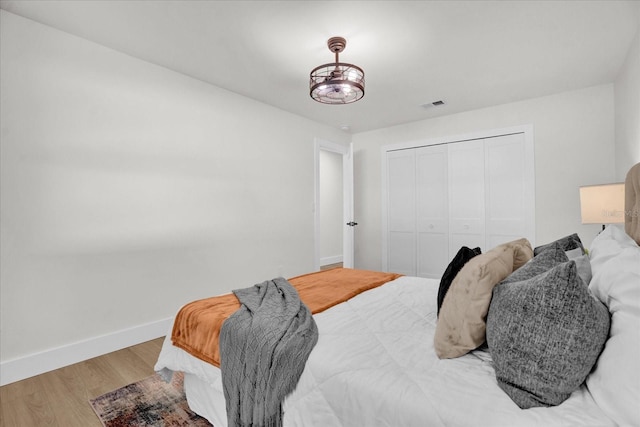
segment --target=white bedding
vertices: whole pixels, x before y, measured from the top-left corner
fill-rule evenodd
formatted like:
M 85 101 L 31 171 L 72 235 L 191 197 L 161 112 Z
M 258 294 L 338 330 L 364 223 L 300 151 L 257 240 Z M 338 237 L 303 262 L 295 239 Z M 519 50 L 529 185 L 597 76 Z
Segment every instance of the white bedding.
M 521 410 L 497 385 L 490 355 L 484 351 L 475 351 L 460 358 L 439 360 L 433 349 L 438 281 L 412 277 L 402 277 L 394 281 L 359 295 L 346 302 L 314 316 L 320 333 L 319 341 L 312 351 L 296 390 L 284 402 L 284 426 L 431 426 L 511 426 L 591 426 L 604 427 L 616 425 L 595 403 L 585 384 L 558 407 Z M 185 387 L 190 406 L 217 427 L 227 426 L 219 369 L 198 359 L 171 345 L 169 333 L 156 366 L 156 370 L 166 369 L 185 372 Z

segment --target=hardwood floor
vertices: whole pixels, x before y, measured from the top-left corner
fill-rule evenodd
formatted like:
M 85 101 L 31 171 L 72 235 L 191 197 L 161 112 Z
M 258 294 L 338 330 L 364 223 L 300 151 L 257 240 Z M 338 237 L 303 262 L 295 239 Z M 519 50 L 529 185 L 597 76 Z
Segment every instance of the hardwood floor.
M 163 342 L 163 337 L 153 340 L 21 381 L 0 387 L 0 427 L 37 427 L 41 426 L 56 427 L 101 427 L 102 425 L 89 404 L 88 400 L 151 375 Z

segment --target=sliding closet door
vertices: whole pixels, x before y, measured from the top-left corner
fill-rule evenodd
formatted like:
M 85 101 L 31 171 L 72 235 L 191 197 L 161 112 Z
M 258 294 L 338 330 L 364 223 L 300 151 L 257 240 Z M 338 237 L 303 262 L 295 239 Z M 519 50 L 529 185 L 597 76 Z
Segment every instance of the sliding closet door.
M 384 178 L 383 199 L 385 220 L 383 226 L 383 268 L 389 271 L 424 277 L 440 278 L 450 261 L 462 246 L 479 247 L 485 252 L 502 243 L 524 237 L 535 244 L 535 184 L 532 129 L 524 127 L 449 139 L 444 144 L 441 140 L 410 146 L 404 144 L 392 149 L 384 148 Z
M 388 271 L 415 276 L 416 272 L 416 197 L 415 150 L 401 150 L 388 153 L 387 157 L 388 219 L 388 267 Z
M 449 262 L 448 179 L 448 150 L 446 144 L 424 147 L 416 149 L 416 187 L 417 219 L 416 223 L 418 251 L 417 268 L 417 275 L 423 277 L 440 278 Z
M 532 162 L 527 162 L 527 157 L 524 134 L 520 133 L 485 139 L 485 171 L 486 233 L 486 244 L 488 248 L 526 236 L 530 238 L 533 234 L 531 228 L 533 212 L 533 175 L 530 170 Z
M 449 174 L 449 258 L 453 257 L 460 247 L 465 246 L 472 248 L 479 247 L 485 252 L 485 190 L 484 185 L 485 169 L 484 140 L 475 140 L 448 144 L 449 154 L 448 158 Z

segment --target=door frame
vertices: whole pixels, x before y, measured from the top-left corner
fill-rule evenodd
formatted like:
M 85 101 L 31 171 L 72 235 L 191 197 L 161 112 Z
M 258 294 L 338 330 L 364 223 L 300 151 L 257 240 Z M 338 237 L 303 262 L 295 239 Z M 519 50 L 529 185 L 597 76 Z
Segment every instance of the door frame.
M 343 266 L 347 268 L 353 268 L 354 260 L 354 227 L 346 224 L 353 220 L 354 205 L 353 188 L 353 144 L 345 145 L 336 143 L 318 138 L 314 139 L 314 207 L 313 211 L 314 215 L 314 270 L 320 270 L 320 233 L 321 235 L 320 223 L 320 151 L 323 150 L 342 155 L 343 175 Z

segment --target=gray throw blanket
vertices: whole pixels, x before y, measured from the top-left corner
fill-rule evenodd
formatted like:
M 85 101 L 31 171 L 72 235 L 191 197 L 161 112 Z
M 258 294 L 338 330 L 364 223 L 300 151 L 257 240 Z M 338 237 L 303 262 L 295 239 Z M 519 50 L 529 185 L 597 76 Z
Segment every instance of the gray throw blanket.
M 223 323 L 220 334 L 221 371 L 229 427 L 278 427 L 282 425 L 282 401 L 295 387 L 304 368 L 307 359 L 318 338 L 318 330 L 310 311 L 301 301 L 295 288 L 282 277 L 247 288 L 233 291 L 242 306 Z

